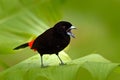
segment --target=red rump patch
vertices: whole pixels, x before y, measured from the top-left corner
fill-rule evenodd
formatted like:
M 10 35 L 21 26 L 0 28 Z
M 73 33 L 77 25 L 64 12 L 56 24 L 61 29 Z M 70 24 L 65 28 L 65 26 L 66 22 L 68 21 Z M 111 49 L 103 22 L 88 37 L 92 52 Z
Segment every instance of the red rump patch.
M 31 49 L 32 48 L 34 41 L 35 40 L 33 40 L 29 42 L 28 45 Z M 32 49 L 35 51 L 36 51 L 36 49 Z

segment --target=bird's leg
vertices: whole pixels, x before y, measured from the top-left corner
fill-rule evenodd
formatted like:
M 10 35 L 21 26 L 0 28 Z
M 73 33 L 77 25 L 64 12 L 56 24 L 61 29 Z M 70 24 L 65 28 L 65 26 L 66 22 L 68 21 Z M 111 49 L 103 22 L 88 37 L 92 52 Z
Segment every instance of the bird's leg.
M 63 61 L 62 60 L 59 56 L 57 53 L 57 55 L 61 63 L 60 64 L 60 65 L 64 65 Z
M 44 67 L 43 62 L 43 55 L 40 55 L 41 59 L 41 67 L 43 68 Z
M 49 66 L 45 66 L 43 62 L 43 55 L 40 55 L 41 59 L 41 68 L 44 68 Z

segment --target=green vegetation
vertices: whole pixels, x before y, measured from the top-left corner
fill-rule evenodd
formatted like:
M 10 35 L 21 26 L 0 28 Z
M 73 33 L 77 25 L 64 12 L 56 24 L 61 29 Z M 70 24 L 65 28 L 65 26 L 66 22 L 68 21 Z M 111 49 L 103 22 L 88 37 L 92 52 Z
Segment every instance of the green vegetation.
M 108 60 L 105 59 L 101 56 L 97 54 L 92 54 L 78 59 L 74 60 L 71 61 L 69 57 L 63 52 L 60 52 L 61 56 L 64 62 L 67 62 L 67 65 L 59 66 L 59 61 L 55 55 L 49 56 L 51 55 L 45 56 L 44 57 L 45 64 L 49 67 L 41 68 L 40 67 L 40 60 L 39 55 L 36 55 L 16 65 L 4 71 L 0 74 L 0 79 L 3 80 L 42 80 L 74 80 L 74 79 L 77 80 L 81 79 L 88 80 L 86 79 L 93 80 L 104 80 L 108 79 L 109 76 L 108 76 L 118 65 L 119 64 L 112 63 Z M 88 78 L 90 77 L 86 77 L 87 75 L 83 73 L 83 71 L 81 70 L 85 70 L 92 75 L 91 79 Z M 83 75 L 85 76 L 80 76 Z
M 75 0 L 77 1 L 71 0 L 0 0 L 0 72 L 0 80 L 120 80 L 120 67 L 118 66 L 120 62 L 120 35 L 120 9 L 120 1 L 118 0 Z M 51 27 L 57 22 L 61 20 L 65 20 L 69 21 L 77 27 L 77 30 L 74 30 L 73 34 L 76 34 L 76 38 L 72 39 L 71 43 L 69 47 L 65 49 L 65 52 L 69 55 L 67 55 L 63 52 L 61 52 L 61 56 L 63 60 L 68 64 L 63 66 L 58 66 L 59 63 L 55 55 L 47 56 L 44 57 L 45 61 L 44 61 L 46 65 L 50 66 L 45 68 L 40 68 L 40 60 L 39 56 L 34 54 L 38 52 L 34 52 L 28 48 L 27 48 L 23 50 L 14 51 L 13 48 L 25 42 L 30 41 L 50 27 Z M 91 53 L 98 53 L 96 54 L 89 54 Z

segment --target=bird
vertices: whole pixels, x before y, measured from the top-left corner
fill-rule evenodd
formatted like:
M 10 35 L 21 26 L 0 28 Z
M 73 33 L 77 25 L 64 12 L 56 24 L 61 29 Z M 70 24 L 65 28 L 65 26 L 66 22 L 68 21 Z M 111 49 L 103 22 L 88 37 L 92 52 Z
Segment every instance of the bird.
M 67 47 L 70 42 L 71 37 L 75 38 L 74 34 L 70 31 L 73 29 L 75 29 L 77 28 L 70 23 L 71 22 L 65 21 L 60 21 L 58 22 L 52 27 L 47 30 L 41 34 L 35 39 L 30 41 L 31 42 L 28 42 L 16 47 L 16 48 L 13 49 L 16 50 L 24 48 L 29 47 L 33 50 L 38 52 L 40 54 L 41 60 L 41 67 L 45 67 L 43 63 L 43 55 L 46 54 L 55 54 L 57 55 L 59 60 L 60 60 L 60 65 L 64 65 L 65 64 L 59 56 L 60 55 L 58 55 L 60 51 L 61 51 L 65 48 Z

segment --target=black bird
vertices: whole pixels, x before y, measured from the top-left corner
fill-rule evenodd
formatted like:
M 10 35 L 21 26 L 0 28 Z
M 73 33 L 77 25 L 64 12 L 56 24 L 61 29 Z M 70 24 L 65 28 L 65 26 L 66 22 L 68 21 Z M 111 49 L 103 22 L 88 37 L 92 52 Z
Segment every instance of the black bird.
M 72 33 L 71 30 L 76 28 L 69 22 L 65 21 L 62 21 L 58 22 L 58 23 L 54 25 L 55 26 L 47 30 L 36 38 L 36 39 L 29 42 L 21 45 L 13 49 L 16 50 L 22 48 L 28 47 L 28 46 L 32 49 L 38 51 L 39 55 L 40 53 L 41 59 L 41 67 L 44 67 L 42 56 L 45 54 L 56 54 L 58 57 L 61 63 L 59 64 L 64 64 L 60 57 L 59 57 L 58 53 L 66 47 L 70 42 L 70 36 L 74 38 L 75 37 Z

